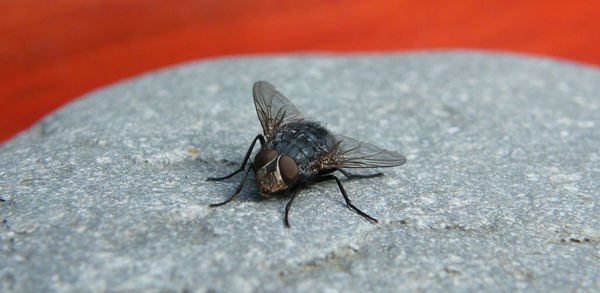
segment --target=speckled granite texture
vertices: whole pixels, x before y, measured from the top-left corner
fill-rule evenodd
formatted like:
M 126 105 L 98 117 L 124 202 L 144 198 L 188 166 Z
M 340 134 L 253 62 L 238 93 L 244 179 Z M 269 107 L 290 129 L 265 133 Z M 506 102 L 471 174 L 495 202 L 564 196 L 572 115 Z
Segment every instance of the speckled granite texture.
M 430 52 L 387 55 L 269 57 L 220 59 L 188 64 L 152 73 L 98 90 L 60 109 L 20 136 L 0 146 L 0 291 L 170 291 L 215 292 L 414 291 L 600 291 L 600 71 L 593 68 L 540 58 L 472 52 Z M 240 176 L 224 182 L 206 182 L 205 177 L 224 175 L 236 169 L 254 136 L 262 131 L 253 107 L 251 89 L 254 80 L 272 81 L 308 117 L 324 122 L 330 129 L 405 154 L 409 163 L 397 168 L 383 169 L 385 177 L 344 182 L 347 191 L 354 204 L 381 221 L 375 226 L 347 209 L 334 183 L 321 183 L 301 192 L 290 212 L 291 229 L 284 229 L 282 220 L 286 198 L 263 199 L 258 195 L 252 174 L 242 194 L 229 205 L 213 209 L 207 205 L 226 199 L 236 188 Z

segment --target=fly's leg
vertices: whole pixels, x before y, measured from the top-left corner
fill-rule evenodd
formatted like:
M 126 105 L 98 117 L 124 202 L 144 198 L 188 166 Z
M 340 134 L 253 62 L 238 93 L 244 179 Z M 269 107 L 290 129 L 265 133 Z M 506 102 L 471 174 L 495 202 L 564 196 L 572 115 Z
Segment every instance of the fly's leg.
M 284 226 L 285 228 L 289 229 L 290 227 L 288 219 L 288 216 L 289 210 L 293 201 L 299 192 L 300 190 L 301 189 L 297 186 L 290 192 L 291 196 L 291 197 L 287 204 L 286 205 L 285 209 Z
M 380 172 L 373 174 L 365 174 L 367 175 L 359 174 L 353 174 L 348 172 L 348 171 L 341 169 L 338 168 L 337 170 L 346 176 L 348 180 L 366 178 L 370 178 L 383 176 L 384 174 Z
M 336 176 L 332 175 L 325 175 L 318 178 L 317 182 L 329 181 L 330 180 L 335 180 L 343 196 L 347 206 L 349 208 L 366 219 L 374 223 L 378 223 L 378 220 L 374 218 L 363 212 L 353 205 L 352 204 L 345 191 L 341 182 Z
M 205 180 L 210 181 L 219 181 L 227 179 L 231 177 L 244 170 L 244 168 L 251 154 L 255 144 L 257 140 L 261 140 L 260 141 L 262 147 L 265 143 L 265 140 L 262 134 L 258 134 L 255 138 L 249 148 L 241 165 L 239 169 L 228 175 L 223 177 L 210 177 Z
M 224 205 L 228 203 L 238 196 L 241 191 L 242 190 L 246 180 L 248 174 L 251 169 L 252 169 L 253 165 L 254 164 L 250 163 L 248 169 L 244 172 L 244 176 L 235 193 L 228 199 L 223 202 L 214 204 L 212 204 L 208 205 L 212 208 Z

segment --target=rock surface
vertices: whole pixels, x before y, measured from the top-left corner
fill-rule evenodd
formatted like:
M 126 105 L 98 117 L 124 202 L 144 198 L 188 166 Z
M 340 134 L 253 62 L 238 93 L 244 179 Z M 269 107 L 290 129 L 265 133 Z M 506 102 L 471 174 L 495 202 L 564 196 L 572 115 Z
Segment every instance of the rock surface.
M 600 290 L 600 70 L 579 65 L 531 57 L 460 51 L 382 55 L 234 58 L 205 61 L 166 69 L 100 89 L 60 109 L 29 130 L 0 146 L 0 290 L 29 291 L 193 291 L 203 292 L 300 291 L 429 291 Z M 409 163 L 397 168 L 383 169 L 385 177 L 345 182 L 345 188 L 355 205 L 381 221 L 375 226 L 346 208 L 335 183 L 321 183 L 304 190 L 292 205 L 289 230 L 283 228 L 284 198 L 260 198 L 252 174 L 242 194 L 227 206 L 211 209 L 208 204 L 225 200 L 237 186 L 239 175 L 226 182 L 205 182 L 206 177 L 227 174 L 236 169 L 255 135 L 262 132 L 252 104 L 251 86 L 255 80 L 270 80 L 308 117 L 321 121 L 332 130 L 405 154 Z

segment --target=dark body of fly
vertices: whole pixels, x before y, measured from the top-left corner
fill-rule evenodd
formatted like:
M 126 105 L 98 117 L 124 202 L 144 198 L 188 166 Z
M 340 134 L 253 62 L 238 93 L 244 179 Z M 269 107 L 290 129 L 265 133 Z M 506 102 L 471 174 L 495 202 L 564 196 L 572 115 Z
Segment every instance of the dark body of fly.
M 273 139 L 267 142 L 264 148 L 276 150 L 280 154 L 284 154 L 294 159 L 298 167 L 299 173 L 298 179 L 295 184 L 305 184 L 315 180 L 319 173 L 326 173 L 330 170 L 321 170 L 319 163 L 323 157 L 327 155 L 334 146 L 335 142 L 335 138 L 326 129 L 316 122 L 303 121 L 301 122 L 291 123 L 287 125 L 276 134 Z
M 347 195 L 339 178 L 330 173 L 338 171 L 349 179 L 374 177 L 384 175 L 380 173 L 365 175 L 353 175 L 344 168 L 361 168 L 392 167 L 404 164 L 406 160 L 401 154 L 383 149 L 368 143 L 358 141 L 352 138 L 332 133 L 318 123 L 305 120 L 299 110 L 282 94 L 266 81 L 257 81 L 253 87 L 254 104 L 264 133 L 257 135 L 251 144 L 239 169 L 224 177 L 208 178 L 209 182 L 223 180 L 243 171 L 244 175 L 235 193 L 223 202 L 209 205 L 213 207 L 221 206 L 231 201 L 241 192 L 249 172 L 254 170 L 259 190 L 264 197 L 282 193 L 291 196 L 285 208 L 284 226 L 289 228 L 288 215 L 292 202 L 302 187 L 314 183 L 335 180 L 348 208 L 370 221 L 377 223 L 376 219 L 363 212 L 353 205 Z M 257 141 L 261 143 L 261 148 L 247 168 L 247 164 Z

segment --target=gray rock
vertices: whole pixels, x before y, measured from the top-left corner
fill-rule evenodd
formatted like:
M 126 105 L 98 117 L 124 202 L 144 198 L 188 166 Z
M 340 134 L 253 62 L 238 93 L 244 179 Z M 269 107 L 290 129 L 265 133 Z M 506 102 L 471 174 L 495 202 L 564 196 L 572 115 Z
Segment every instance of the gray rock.
M 0 203 L 1 229 L 0 290 L 29 291 L 215 291 L 219 292 L 338 291 L 563 291 L 600 289 L 600 110 L 600 71 L 594 68 L 539 58 L 472 52 L 433 52 L 390 55 L 268 57 L 217 59 L 162 70 L 98 90 L 58 110 L 27 131 L 0 147 Z M 229 205 L 213 209 L 207 205 L 226 199 L 236 188 L 240 176 L 224 182 L 205 182 L 206 177 L 227 174 L 237 168 L 253 137 L 261 131 L 251 99 L 251 85 L 258 79 L 271 81 L 307 115 L 335 131 L 403 153 L 409 160 L 404 166 L 382 170 L 386 177 L 344 182 L 353 204 L 381 221 L 375 226 L 347 209 L 334 182 L 315 185 L 299 194 L 290 212 L 291 229 L 284 229 L 282 220 L 286 198 L 261 199 L 251 176 L 243 193 Z

